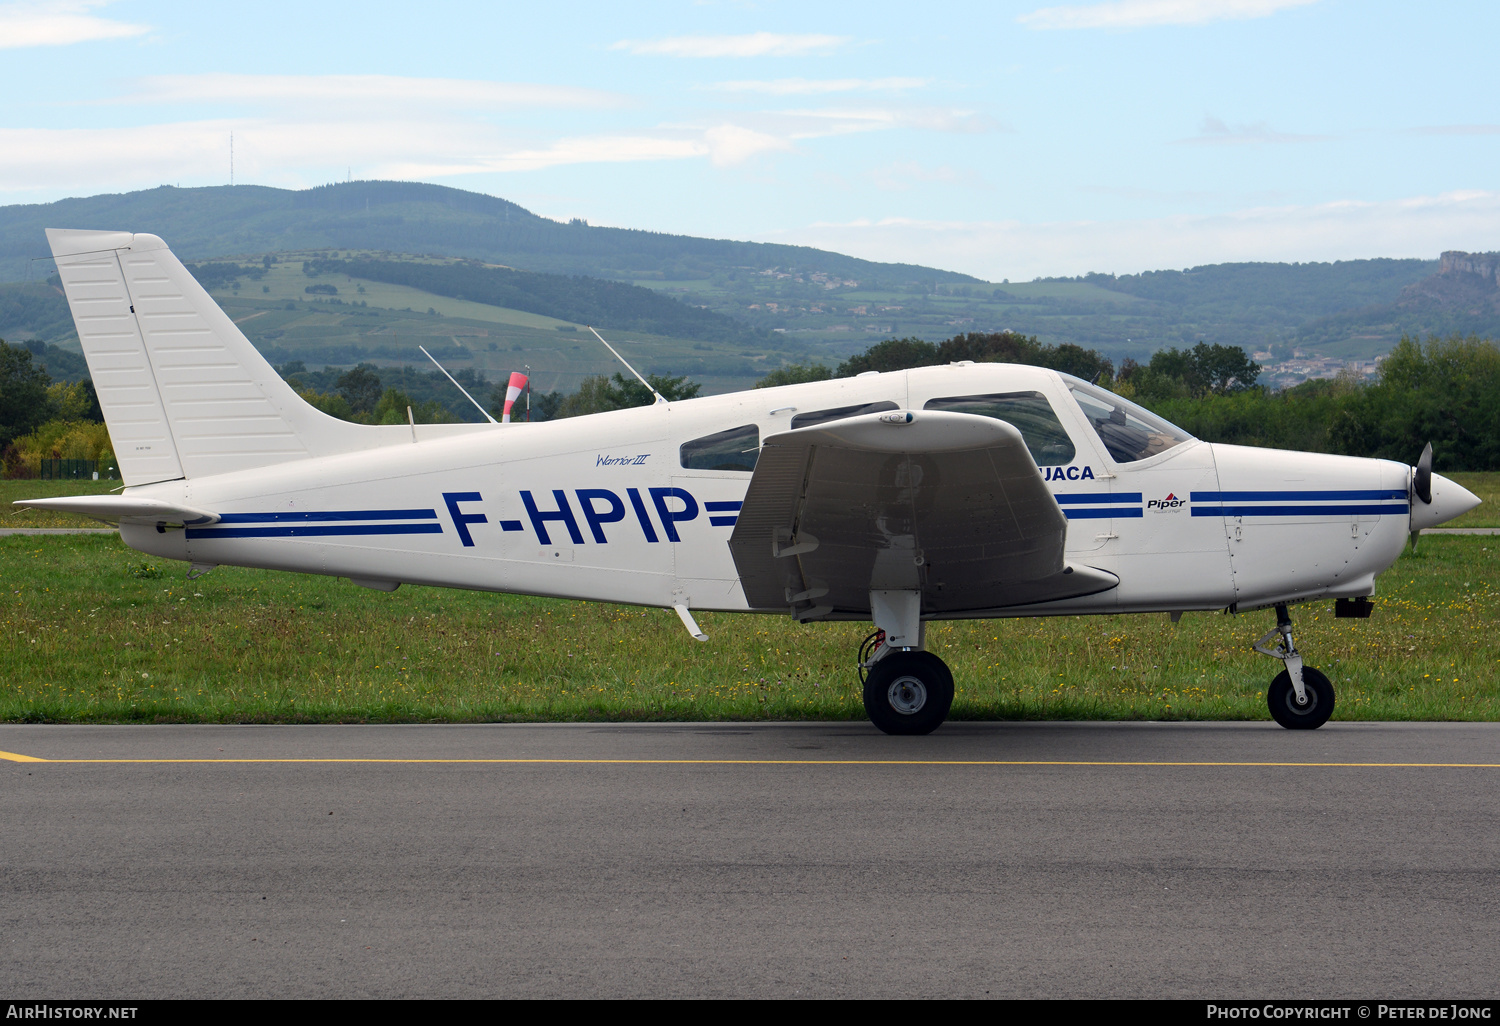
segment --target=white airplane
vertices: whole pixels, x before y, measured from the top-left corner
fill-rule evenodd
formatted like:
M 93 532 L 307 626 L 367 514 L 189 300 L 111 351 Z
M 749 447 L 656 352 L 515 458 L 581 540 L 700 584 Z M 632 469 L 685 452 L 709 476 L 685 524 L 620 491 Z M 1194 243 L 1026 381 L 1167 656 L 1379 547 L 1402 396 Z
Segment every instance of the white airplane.
M 1206 443 L 1110 392 L 1065 374 L 1029 366 L 966 363 L 726 394 L 544 423 L 362 426 L 331 418 L 299 399 L 156 235 L 51 229 L 47 232 L 125 482 L 124 494 L 28 500 L 17 505 L 76 512 L 119 524 L 122 540 L 136 550 L 190 564 L 190 578 L 226 564 L 338 576 L 383 592 L 405 583 L 674 608 L 693 637 L 705 641 L 692 610 L 789 614 L 800 622 L 874 621 L 858 659 L 872 722 L 887 734 L 927 734 L 945 720 L 954 694 L 950 670 L 922 645 L 927 621 L 950 619 L 1218 610 L 1276 609 L 1276 625 L 1253 647 L 1285 664 L 1267 691 L 1271 715 L 1286 728 L 1318 728 L 1334 711 L 1334 688 L 1294 647 L 1289 604 L 1333 598 L 1338 616 L 1368 617 L 1377 575 L 1395 562 L 1409 537 L 1477 506 L 1475 495 L 1431 470 L 1431 446 L 1417 464 Z

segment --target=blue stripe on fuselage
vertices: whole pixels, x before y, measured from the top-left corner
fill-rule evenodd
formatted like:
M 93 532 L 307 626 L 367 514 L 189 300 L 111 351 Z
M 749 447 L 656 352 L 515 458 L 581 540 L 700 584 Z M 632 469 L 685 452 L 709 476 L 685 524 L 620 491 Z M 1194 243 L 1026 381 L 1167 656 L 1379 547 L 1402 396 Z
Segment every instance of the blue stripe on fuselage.
M 1088 493 L 1059 493 L 1054 495 L 1055 501 L 1061 505 L 1070 504 L 1114 504 L 1139 503 L 1143 501 L 1143 493 L 1126 493 L 1090 492 Z
M 441 524 L 426 524 L 303 525 L 274 527 L 188 528 L 185 535 L 191 540 L 201 540 L 231 538 L 275 538 L 298 537 L 425 534 L 442 534 L 443 530 Z
M 1405 489 L 1378 489 L 1374 490 L 1305 490 L 1192 492 L 1190 497 L 1192 502 L 1209 502 L 1214 503 L 1235 502 L 1288 501 L 1395 500 L 1408 498 Z
M 308 511 L 285 511 L 254 513 L 233 513 L 221 515 L 219 523 L 272 523 L 299 522 L 303 523 L 376 520 L 434 520 L 438 517 L 435 509 L 408 509 L 404 510 L 357 510 L 312 512 Z
M 1403 514 L 1409 513 L 1408 504 L 1371 505 L 1346 504 L 1342 505 L 1265 505 L 1219 505 L 1195 506 L 1191 509 L 1192 516 L 1258 517 L 1271 516 L 1373 516 Z

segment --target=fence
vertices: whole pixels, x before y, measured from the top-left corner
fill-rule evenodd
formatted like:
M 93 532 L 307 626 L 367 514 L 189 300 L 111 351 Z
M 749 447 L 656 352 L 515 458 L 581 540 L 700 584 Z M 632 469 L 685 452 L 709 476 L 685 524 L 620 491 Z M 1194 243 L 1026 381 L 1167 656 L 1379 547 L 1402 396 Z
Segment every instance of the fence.
M 40 459 L 36 461 L 37 470 L 36 477 L 42 480 L 117 479 L 119 475 L 117 469 L 112 462 L 102 465 L 99 461 L 76 459 Z

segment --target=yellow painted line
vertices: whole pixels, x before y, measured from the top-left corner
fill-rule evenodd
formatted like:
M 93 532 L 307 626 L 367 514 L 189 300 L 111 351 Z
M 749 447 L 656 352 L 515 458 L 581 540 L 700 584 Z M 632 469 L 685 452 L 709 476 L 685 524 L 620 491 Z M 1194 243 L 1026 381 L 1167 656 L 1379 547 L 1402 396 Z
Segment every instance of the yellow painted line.
M 16 761 L 56 764 L 118 764 L 143 765 L 166 764 L 382 764 L 411 765 L 628 765 L 905 766 L 1093 767 L 1182 768 L 1309 768 L 1500 769 L 1500 763 L 1299 762 L 1261 761 L 1127 761 L 1081 760 L 950 760 L 804 759 L 597 759 L 531 758 L 146 758 L 43 759 L 0 752 L 3 757 Z
M 17 762 L 27 763 L 38 762 L 43 762 L 47 760 L 37 758 L 24 755 L 0 751 L 0 759 Z

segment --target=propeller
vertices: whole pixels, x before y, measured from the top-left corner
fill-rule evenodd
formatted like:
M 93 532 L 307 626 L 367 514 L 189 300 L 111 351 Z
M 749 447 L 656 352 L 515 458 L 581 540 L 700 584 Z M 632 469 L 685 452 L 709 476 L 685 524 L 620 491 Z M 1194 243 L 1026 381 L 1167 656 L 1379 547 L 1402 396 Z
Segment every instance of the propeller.
M 1433 459 L 1432 444 L 1428 442 L 1413 469 L 1412 482 L 1412 495 L 1429 506 L 1432 502 L 1432 463 Z M 1411 544 L 1414 552 L 1420 535 L 1420 529 L 1411 530 Z
M 1432 500 L 1431 488 L 1433 455 L 1432 446 L 1429 441 L 1425 447 L 1414 469 L 1413 482 L 1413 493 L 1426 504 L 1431 504 Z

